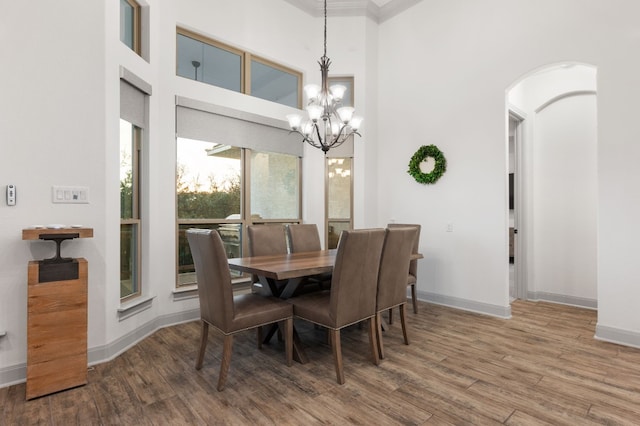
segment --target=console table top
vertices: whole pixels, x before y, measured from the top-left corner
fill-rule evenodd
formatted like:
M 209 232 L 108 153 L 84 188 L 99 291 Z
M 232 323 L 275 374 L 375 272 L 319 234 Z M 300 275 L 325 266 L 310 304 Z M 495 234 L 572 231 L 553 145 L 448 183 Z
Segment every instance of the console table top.
M 76 234 L 79 236 L 76 238 L 93 238 L 93 228 L 79 227 L 65 227 L 63 228 L 30 228 L 22 230 L 22 240 L 36 240 L 41 239 L 46 236 L 52 236 L 64 234 Z

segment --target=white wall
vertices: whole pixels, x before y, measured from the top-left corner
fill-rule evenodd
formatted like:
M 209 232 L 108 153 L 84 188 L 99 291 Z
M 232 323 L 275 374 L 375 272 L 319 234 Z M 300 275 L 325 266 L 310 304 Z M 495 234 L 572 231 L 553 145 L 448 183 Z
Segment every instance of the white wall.
M 0 300 L 0 330 L 8 333 L 0 339 L 0 386 L 25 379 L 26 353 L 26 274 L 28 261 L 54 255 L 53 244 L 21 241 L 21 229 L 33 224 L 78 223 L 94 228 L 94 239 L 63 243 L 63 255 L 87 257 L 89 264 L 89 361 L 94 363 L 110 359 L 148 333 L 164 325 L 197 317 L 198 299 L 174 300 L 175 272 L 175 96 L 182 96 L 282 120 L 293 109 L 175 76 L 175 27 L 181 26 L 302 71 L 309 82 L 319 82 L 320 74 L 317 63 L 323 48 L 323 19 L 315 18 L 284 1 L 238 0 L 233 2 L 185 0 L 162 1 L 150 0 L 140 2 L 149 7 L 150 43 L 148 61 L 137 56 L 119 41 L 119 2 L 91 2 L 72 0 L 59 4 L 39 3 L 35 12 L 31 4 L 16 2 L 5 5 L 0 16 L 0 36 L 7 65 L 0 72 L 0 90 L 6 102 L 0 103 L 0 137 L 5 154 L 10 145 L 13 155 L 0 154 L 0 185 L 15 184 L 18 190 L 18 206 L 10 207 L 0 201 Z M 147 222 L 143 230 L 143 294 L 154 299 L 150 308 L 119 322 L 119 285 L 119 74 L 121 65 L 150 85 L 148 143 L 144 163 L 143 213 Z M 355 75 L 357 104 L 361 113 L 366 114 L 367 93 L 375 93 L 375 81 L 364 77 L 367 56 L 373 45 L 365 40 L 372 30 L 370 18 L 332 18 L 329 22 L 328 55 L 333 59 L 332 75 Z M 303 221 L 324 224 L 324 158 L 321 152 L 307 146 L 303 163 Z M 90 205 L 52 205 L 50 185 L 81 185 L 90 187 Z M 363 220 L 368 200 L 360 199 L 358 227 Z M 365 123 L 362 141 L 368 139 Z M 363 156 L 366 148 L 358 147 Z
M 25 367 L 26 347 L 27 265 L 29 260 L 54 256 L 54 243 L 21 241 L 21 230 L 34 224 L 75 223 L 93 227 L 96 238 L 62 243 L 63 256 L 84 256 L 89 262 L 90 345 L 96 345 L 105 340 L 103 321 L 105 314 L 104 291 L 106 284 L 106 276 L 104 235 L 106 230 L 105 175 L 105 32 L 104 8 L 97 2 L 70 1 L 59 3 L 41 2 L 36 6 L 21 2 L 3 2 L 0 17 L 0 40 L 4 65 L 0 71 L 0 142 L 2 149 L 0 156 L 0 186 L 4 195 L 5 185 L 11 183 L 17 186 L 17 206 L 8 207 L 3 199 L 0 203 L 0 329 L 8 334 L 0 340 L 0 384 L 3 378 L 3 371 L 9 370 L 9 377 L 13 377 L 13 366 Z M 51 185 L 79 185 L 89 187 L 90 204 L 52 204 Z M 82 18 L 70 20 L 70 15 Z
M 631 0 L 617 1 L 615 9 L 605 0 L 529 0 L 511 1 L 432 0 L 420 2 L 402 14 L 380 24 L 380 104 L 379 157 L 379 170 L 385 170 L 385 179 L 380 185 L 379 220 L 415 221 L 423 225 L 421 248 L 426 257 L 420 264 L 419 290 L 423 296 L 453 305 L 508 315 L 507 226 L 507 172 L 505 92 L 518 80 L 534 69 L 561 62 L 591 63 L 598 68 L 598 279 L 599 337 L 610 339 L 615 329 L 627 332 L 620 340 L 640 342 L 640 317 L 634 314 L 640 294 L 640 287 L 635 284 L 640 272 L 638 240 L 640 235 L 638 187 L 629 184 L 640 180 L 640 169 L 634 165 L 640 151 L 633 122 L 639 113 L 640 59 L 627 53 L 640 48 L 640 38 L 634 17 L 640 12 L 640 3 Z M 448 159 L 448 171 L 435 186 L 418 185 L 405 172 L 410 157 L 421 144 L 436 143 Z M 446 223 L 453 223 L 454 233 L 445 233 Z
M 534 277 L 531 290 L 556 295 L 567 295 L 575 298 L 595 301 L 597 297 L 596 276 L 597 253 L 596 226 L 597 182 L 596 95 L 569 96 L 548 106 L 537 114 L 535 131 L 534 150 L 534 220 Z

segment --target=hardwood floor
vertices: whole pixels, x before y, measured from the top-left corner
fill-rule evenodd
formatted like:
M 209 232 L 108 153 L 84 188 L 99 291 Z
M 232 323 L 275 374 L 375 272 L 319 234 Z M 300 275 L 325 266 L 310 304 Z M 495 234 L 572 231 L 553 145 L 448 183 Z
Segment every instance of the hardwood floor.
M 275 340 L 258 351 L 253 332 L 242 333 L 235 339 L 230 372 L 224 392 L 215 389 L 220 361 L 222 338 L 212 330 L 202 370 L 194 370 L 199 336 L 199 323 L 194 322 L 161 329 L 113 361 L 90 368 L 88 385 L 25 402 L 25 384 L 0 389 L 0 425 L 48 424 L 52 425 L 129 424 L 141 425 L 200 424 L 304 425 L 308 424 L 417 425 L 472 424 L 539 425 L 639 424 L 640 420 L 640 350 L 593 340 L 597 312 L 554 304 L 517 301 L 512 304 L 513 319 L 503 320 L 420 302 L 418 315 L 407 315 L 411 345 L 404 346 L 399 320 L 384 333 L 385 358 L 377 368 L 370 362 L 366 327 L 353 327 L 342 331 L 345 385 L 336 384 L 332 355 L 324 332 L 302 323 L 296 323 L 311 362 L 286 367 L 283 344 Z

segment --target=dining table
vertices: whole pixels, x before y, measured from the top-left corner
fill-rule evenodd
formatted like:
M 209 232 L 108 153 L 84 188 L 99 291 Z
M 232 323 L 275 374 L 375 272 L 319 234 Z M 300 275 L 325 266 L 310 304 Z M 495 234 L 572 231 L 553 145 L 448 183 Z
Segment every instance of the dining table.
M 333 271 L 337 249 L 325 250 L 249 257 L 233 258 L 228 259 L 229 269 L 256 275 L 263 288 L 268 289 L 270 295 L 283 299 L 287 299 L 291 297 L 305 277 Z M 299 338 L 294 328 L 293 354 L 295 360 L 303 364 L 309 361 L 303 349 Z M 271 331 L 264 340 L 268 341 L 273 333 Z
M 229 269 L 256 275 L 263 288 L 268 289 L 270 295 L 283 299 L 287 299 L 291 297 L 305 278 L 310 276 L 332 272 L 337 254 L 337 249 L 324 250 L 260 256 L 233 258 L 228 259 Z M 309 361 L 303 349 L 299 338 L 294 328 L 293 354 L 295 360 L 303 364 Z M 410 260 L 424 258 L 421 253 L 413 253 Z M 270 335 L 265 340 L 269 339 Z

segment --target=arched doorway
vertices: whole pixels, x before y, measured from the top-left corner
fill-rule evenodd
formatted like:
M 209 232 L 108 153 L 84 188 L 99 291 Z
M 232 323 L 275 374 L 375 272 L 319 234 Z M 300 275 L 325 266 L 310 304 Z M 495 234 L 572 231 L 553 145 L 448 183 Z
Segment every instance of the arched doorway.
M 512 86 L 508 92 L 508 112 L 513 120 L 514 114 L 522 118 L 516 124 L 517 133 L 513 159 L 510 164 L 514 174 L 514 209 L 509 215 L 514 217 L 515 234 L 512 297 L 549 301 L 593 308 L 597 307 L 597 224 L 596 220 L 597 200 L 597 108 L 596 67 L 580 64 L 557 64 L 532 72 Z

